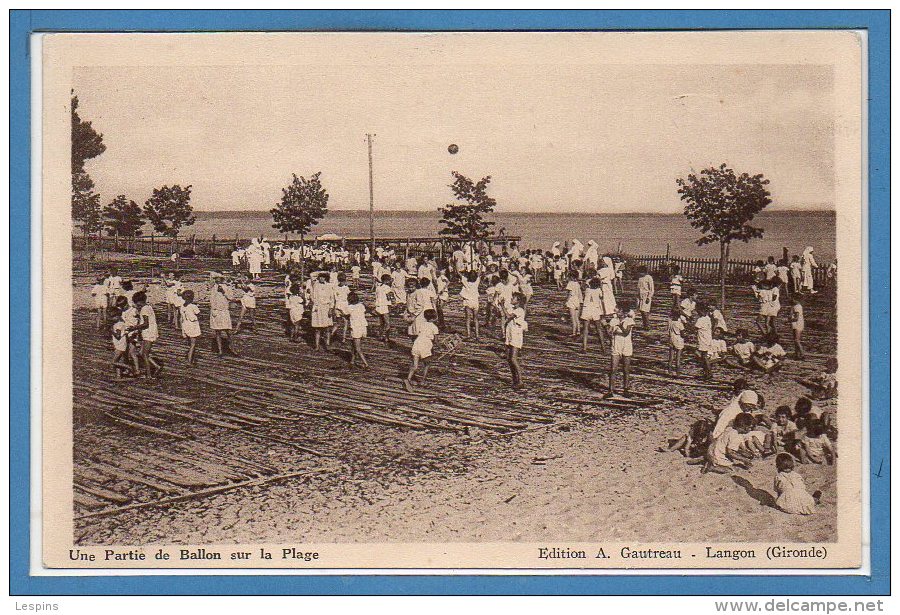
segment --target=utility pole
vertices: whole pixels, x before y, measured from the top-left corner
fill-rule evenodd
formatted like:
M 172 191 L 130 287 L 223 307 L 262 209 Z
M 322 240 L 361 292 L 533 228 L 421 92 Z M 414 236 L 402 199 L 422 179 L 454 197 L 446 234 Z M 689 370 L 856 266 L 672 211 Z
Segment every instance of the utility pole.
M 367 134 L 368 155 L 369 169 L 369 207 L 370 239 L 370 248 L 372 257 L 374 260 L 375 249 L 374 226 L 374 203 L 373 180 L 372 138 L 375 135 L 371 134 Z

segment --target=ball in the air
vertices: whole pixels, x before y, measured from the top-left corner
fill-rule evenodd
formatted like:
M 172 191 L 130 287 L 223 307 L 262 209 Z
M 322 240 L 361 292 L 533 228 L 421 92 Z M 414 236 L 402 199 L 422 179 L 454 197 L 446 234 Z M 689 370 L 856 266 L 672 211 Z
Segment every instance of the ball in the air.
M 459 151 L 459 147 L 455 144 L 451 144 L 448 148 L 448 152 L 451 154 L 455 154 Z

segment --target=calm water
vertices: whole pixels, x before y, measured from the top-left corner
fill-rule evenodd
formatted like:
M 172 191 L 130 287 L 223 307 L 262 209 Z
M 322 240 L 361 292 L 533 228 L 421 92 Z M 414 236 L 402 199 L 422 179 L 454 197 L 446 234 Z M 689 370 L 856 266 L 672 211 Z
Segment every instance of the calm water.
M 682 256 L 718 257 L 718 245 L 698 247 L 694 242 L 700 234 L 691 227 L 683 215 L 630 214 L 626 215 L 591 214 L 544 214 L 496 213 L 496 231 L 505 226 L 507 235 L 521 235 L 525 246 L 548 248 L 555 242 L 577 237 L 585 244 L 589 238 L 597 241 L 602 251 L 614 251 L 621 245 L 623 251 L 635 254 L 664 254 L 668 242 L 671 246 L 671 254 Z M 732 246 L 731 253 L 734 258 L 763 258 L 769 255 L 780 257 L 783 247 L 799 255 L 807 245 L 814 246 L 819 262 L 827 262 L 833 258 L 835 247 L 835 212 L 816 211 L 812 212 L 773 212 L 759 215 L 752 223 L 765 229 L 764 237 L 746 244 L 738 243 Z M 247 238 L 263 234 L 271 239 L 279 236 L 271 227 L 271 215 L 267 212 L 197 212 L 197 223 L 182 234 L 208 238 L 214 234 L 219 238 Z M 376 212 L 375 229 L 376 237 L 423 237 L 436 235 L 439 229 L 438 214 L 430 212 Z M 314 234 L 334 233 L 346 237 L 369 237 L 368 212 L 331 211 L 314 230 Z

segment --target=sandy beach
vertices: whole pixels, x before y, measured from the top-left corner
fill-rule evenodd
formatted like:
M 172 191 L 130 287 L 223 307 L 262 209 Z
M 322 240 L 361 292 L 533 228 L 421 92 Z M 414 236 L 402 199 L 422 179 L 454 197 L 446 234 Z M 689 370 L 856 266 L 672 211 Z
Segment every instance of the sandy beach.
M 702 541 L 828 541 L 836 539 L 835 466 L 798 465 L 809 489 L 823 491 L 822 503 L 812 516 L 788 515 L 774 508 L 774 460 L 768 457 L 730 475 L 703 474 L 678 454 L 655 450 L 728 401 L 727 383 L 743 373 L 717 366 L 713 386 L 700 382 L 698 364 L 688 357 L 682 376 L 670 385 L 660 373 L 665 359 L 664 307 L 669 296 L 661 291 L 650 330 L 635 332 L 635 403 L 604 404 L 608 358 L 595 346 L 585 355 L 567 335 L 562 290 L 537 285 L 523 359 L 527 390 L 512 391 L 496 330 L 435 364 L 421 398 L 442 404 L 444 414 L 425 415 L 414 401 L 390 401 L 387 390 L 402 398 L 400 375 L 407 366 L 409 341 L 398 332 L 399 343 L 390 347 L 373 338 L 365 340 L 372 370 L 350 370 L 346 348 L 337 343 L 330 352 L 315 353 L 306 343 L 291 344 L 283 338 L 280 277 L 268 273 L 260 285 L 258 327 L 236 335 L 243 356 L 216 358 L 204 338 L 198 368 L 184 367 L 184 340 L 165 320 L 163 304 L 156 305 L 162 335 L 156 354 L 167 362 L 165 375 L 158 381 L 114 380 L 108 367 L 109 341 L 94 329 L 89 306 L 89 276 L 77 274 L 74 287 L 74 317 L 76 544 L 225 544 L 253 542 L 427 542 L 579 540 Z M 765 396 L 768 413 L 808 392 L 799 381 L 821 370 L 826 358 L 834 355 L 833 299 L 822 295 L 807 307 L 807 361 L 788 361 L 778 375 L 750 375 L 754 388 Z M 749 290 L 734 288 L 725 311 L 731 328 L 751 326 L 756 304 Z M 150 282 L 150 301 L 162 301 L 144 262 L 119 260 L 123 273 Z M 222 263 L 187 263 L 186 285 L 200 291 L 205 286 L 205 270 Z M 461 309 L 454 284 L 447 325 L 459 332 Z M 221 487 L 220 491 L 156 506 L 145 503 Z M 365 400 L 369 387 L 383 387 L 384 404 Z M 215 378 L 220 370 L 244 375 L 242 383 Z M 628 280 L 625 298 L 635 296 L 635 282 Z M 266 385 L 274 389 L 261 403 Z

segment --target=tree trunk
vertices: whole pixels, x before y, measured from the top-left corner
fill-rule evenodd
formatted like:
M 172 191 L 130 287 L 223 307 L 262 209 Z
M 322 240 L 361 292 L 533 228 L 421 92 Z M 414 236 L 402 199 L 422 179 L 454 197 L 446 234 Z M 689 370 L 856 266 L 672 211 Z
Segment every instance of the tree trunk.
M 300 264 L 301 281 L 305 281 L 305 234 L 301 232 L 300 237 L 300 249 L 301 253 Z
M 724 313 L 725 305 L 725 293 L 726 279 L 730 248 L 730 242 L 720 242 L 720 308 Z

